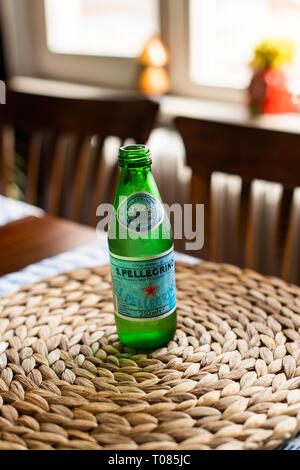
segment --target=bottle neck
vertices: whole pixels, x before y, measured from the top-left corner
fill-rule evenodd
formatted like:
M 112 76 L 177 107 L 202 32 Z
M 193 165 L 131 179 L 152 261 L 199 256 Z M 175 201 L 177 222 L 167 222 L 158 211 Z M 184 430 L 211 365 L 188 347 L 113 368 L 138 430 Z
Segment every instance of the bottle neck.
M 149 149 L 145 146 L 140 145 L 136 146 L 132 146 L 120 148 L 119 157 L 119 162 L 121 170 L 116 196 L 117 202 L 120 196 L 129 196 L 132 194 L 139 192 L 147 192 L 159 198 L 160 196 L 153 176 L 151 170 L 151 158 Z
M 136 171 L 143 170 L 141 171 L 149 170 L 150 172 L 152 161 L 150 151 L 148 147 L 144 145 L 131 145 L 120 148 L 119 153 L 119 165 L 121 169 L 126 169 L 132 171 Z
M 151 166 L 147 166 L 149 167 L 135 168 L 121 167 L 120 172 L 120 183 L 123 184 L 127 184 L 131 183 L 132 185 L 137 184 L 137 185 L 141 184 L 150 177 L 152 179 Z

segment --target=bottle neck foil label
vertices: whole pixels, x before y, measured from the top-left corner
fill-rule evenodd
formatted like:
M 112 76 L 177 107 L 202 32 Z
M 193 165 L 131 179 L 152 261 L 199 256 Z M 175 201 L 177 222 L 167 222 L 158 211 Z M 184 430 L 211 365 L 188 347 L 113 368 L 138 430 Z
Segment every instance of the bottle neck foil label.
M 115 310 L 115 314 L 125 319 L 129 319 L 139 321 L 158 320 L 169 315 L 175 311 L 176 305 L 175 270 L 174 247 L 167 252 L 152 258 L 144 258 L 136 259 L 124 258 L 110 254 L 113 291 Z
M 129 230 L 139 233 L 146 233 L 150 232 L 156 228 L 162 223 L 164 215 L 164 210 L 161 202 L 154 196 L 146 192 L 137 192 L 124 199 L 120 204 L 117 211 L 117 216 L 119 224 Z

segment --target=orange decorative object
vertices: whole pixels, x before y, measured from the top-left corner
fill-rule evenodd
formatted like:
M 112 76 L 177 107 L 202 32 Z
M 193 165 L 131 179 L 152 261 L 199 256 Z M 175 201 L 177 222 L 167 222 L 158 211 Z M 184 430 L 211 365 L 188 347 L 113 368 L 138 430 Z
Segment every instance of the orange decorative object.
M 165 67 L 169 62 L 169 54 L 166 48 L 158 36 L 154 36 L 147 42 L 143 50 L 139 60 L 142 65 L 148 66 Z
M 142 92 L 148 94 L 160 94 L 167 93 L 170 88 L 170 82 L 168 74 L 166 70 L 162 67 L 158 67 L 148 66 L 142 72 L 140 76 L 139 83 L 139 87 Z
M 292 95 L 288 89 L 286 76 L 283 70 L 270 69 L 268 70 L 254 72 L 248 91 L 248 101 L 251 113 L 254 115 L 263 114 L 275 114 L 292 112 L 294 111 L 294 107 L 292 99 Z
M 170 88 L 170 82 L 168 74 L 165 67 L 169 62 L 169 53 L 159 37 L 155 36 L 150 39 L 145 46 L 139 60 L 140 63 L 145 66 L 141 73 L 139 80 L 139 88 L 144 93 L 157 95 L 167 93 Z

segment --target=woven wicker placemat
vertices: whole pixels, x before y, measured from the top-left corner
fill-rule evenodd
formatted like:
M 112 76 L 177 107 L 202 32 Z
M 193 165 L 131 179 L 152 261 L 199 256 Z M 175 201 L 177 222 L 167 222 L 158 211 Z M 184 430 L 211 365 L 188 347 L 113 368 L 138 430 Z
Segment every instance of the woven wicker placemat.
M 17 293 L 0 299 L 0 449 L 188 449 L 271 449 L 277 447 L 298 432 L 300 425 L 300 289 L 276 278 L 268 278 L 248 270 L 242 270 L 233 266 L 203 262 L 196 265 L 177 263 L 178 330 L 174 339 L 166 347 L 151 353 L 136 353 L 125 348 L 118 341 L 114 321 L 109 267 L 76 270 L 26 287 Z

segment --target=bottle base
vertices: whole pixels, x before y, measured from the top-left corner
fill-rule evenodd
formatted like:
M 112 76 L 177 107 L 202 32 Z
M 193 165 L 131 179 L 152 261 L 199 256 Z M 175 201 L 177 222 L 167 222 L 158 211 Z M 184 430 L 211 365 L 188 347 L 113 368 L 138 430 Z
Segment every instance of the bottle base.
M 164 346 L 170 342 L 174 338 L 175 331 L 168 335 L 159 335 L 159 336 L 152 334 L 148 335 L 144 334 L 140 341 L 136 337 L 132 338 L 132 335 L 119 335 L 119 338 L 122 344 L 123 344 L 130 349 L 135 350 L 151 351 Z
M 119 338 L 122 344 L 123 344 L 130 349 L 148 351 L 157 349 L 164 346 L 173 339 L 176 331 L 176 310 L 172 314 L 165 318 L 151 322 L 137 322 L 129 320 L 125 320 L 117 316 L 116 317 L 116 321 Z

